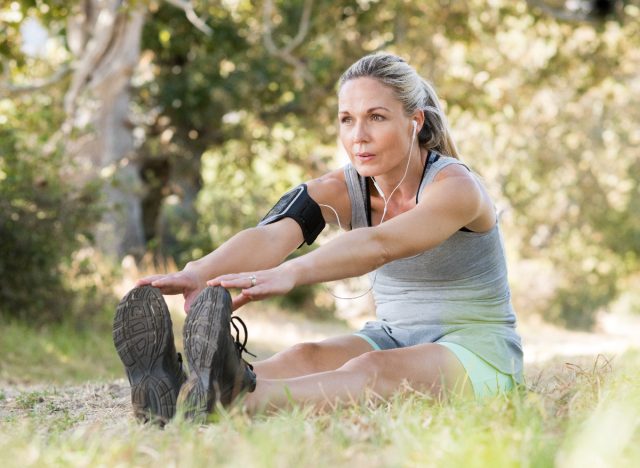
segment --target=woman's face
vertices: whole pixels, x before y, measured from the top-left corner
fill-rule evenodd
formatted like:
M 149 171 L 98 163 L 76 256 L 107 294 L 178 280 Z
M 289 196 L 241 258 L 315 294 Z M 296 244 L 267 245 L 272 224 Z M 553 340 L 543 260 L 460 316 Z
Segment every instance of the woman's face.
M 338 95 L 339 101 L 339 133 L 340 139 L 353 165 L 361 176 L 379 176 L 399 170 L 404 171 L 413 129 L 412 119 L 405 115 L 402 104 L 395 98 L 391 89 L 373 78 L 363 77 L 347 81 L 342 87 Z

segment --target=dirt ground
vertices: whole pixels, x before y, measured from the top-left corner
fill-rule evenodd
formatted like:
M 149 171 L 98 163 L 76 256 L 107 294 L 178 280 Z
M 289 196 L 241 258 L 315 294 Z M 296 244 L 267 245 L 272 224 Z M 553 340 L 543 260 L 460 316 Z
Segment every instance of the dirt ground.
M 568 331 L 539 322 L 531 321 L 521 324 L 520 328 L 525 350 L 525 371 L 528 384 L 535 391 L 553 392 L 555 387 L 561 386 L 576 373 L 593 369 L 615 366 L 615 358 L 628 349 L 640 346 L 640 320 L 620 320 L 609 317 L 599 324 L 597 333 Z M 43 427 L 78 427 L 98 422 L 104 426 L 116 426 L 128 424 L 131 417 L 128 383 L 124 377 L 110 382 L 87 382 L 81 385 L 52 385 L 45 383 L 23 386 L 13 386 L 0 382 L 0 420 L 30 418 L 41 418 Z M 347 323 L 325 322 L 314 322 L 297 315 L 293 316 L 274 311 L 265 313 L 245 314 L 244 318 L 250 331 L 249 349 L 260 357 L 264 358 L 297 342 L 321 340 L 326 337 L 353 331 Z M 183 315 L 172 308 L 178 348 L 181 348 L 180 338 Z

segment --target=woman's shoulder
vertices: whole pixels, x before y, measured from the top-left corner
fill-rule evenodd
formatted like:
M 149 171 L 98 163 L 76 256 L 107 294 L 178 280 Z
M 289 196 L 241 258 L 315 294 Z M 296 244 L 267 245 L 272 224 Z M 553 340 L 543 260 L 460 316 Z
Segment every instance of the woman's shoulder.
M 433 151 L 429 153 L 424 174 L 418 190 L 419 198 L 423 191 L 430 184 L 456 178 L 463 183 L 470 180 L 476 181 L 475 176 L 467 165 L 459 159 L 453 157 L 442 155 Z
M 327 173 L 317 178 L 308 181 L 307 184 L 309 194 L 321 207 L 324 217 L 327 222 L 339 224 L 341 226 L 347 226 L 350 219 L 351 213 L 349 194 L 343 169 L 339 169 Z
M 441 161 L 443 162 L 438 167 L 434 167 L 433 181 L 435 182 L 454 177 L 461 177 L 474 179 L 473 173 L 471 171 L 468 166 L 458 159 L 448 157 L 445 159 L 440 159 L 436 164 Z
M 311 193 L 316 192 L 325 192 L 334 193 L 342 191 L 346 191 L 346 186 L 344 170 L 342 169 L 333 170 L 307 182 L 307 185 Z
M 462 202 L 465 201 L 472 206 L 476 206 L 476 217 L 464 226 L 472 232 L 488 232 L 496 223 L 495 208 L 492 200 L 487 190 L 478 175 L 473 172 L 467 165 L 460 160 L 455 158 L 447 157 L 438 160 L 436 164 L 440 163 L 430 178 L 430 182 L 437 183 L 445 181 L 452 193 L 457 193 L 457 199 Z M 425 196 L 425 201 L 429 198 Z

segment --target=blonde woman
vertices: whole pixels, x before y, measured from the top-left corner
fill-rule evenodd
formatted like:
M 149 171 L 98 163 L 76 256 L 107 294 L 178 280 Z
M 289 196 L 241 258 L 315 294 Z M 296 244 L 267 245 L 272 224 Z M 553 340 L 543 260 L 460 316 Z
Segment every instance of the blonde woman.
M 511 302 L 503 247 L 494 205 L 479 179 L 460 161 L 435 89 L 401 58 L 386 53 L 362 57 L 346 71 L 339 81 L 338 125 L 340 141 L 351 163 L 290 191 L 256 227 L 240 232 L 216 250 L 173 274 L 147 277 L 120 303 L 114 328 L 116 345 L 130 377 L 135 414 L 168 418 L 182 405 L 187 415 L 197 417 L 212 411 L 217 400 L 228 406 L 242 393 L 244 404 L 251 411 L 284 407 L 293 401 L 322 407 L 328 403 L 356 401 L 369 392 L 384 398 L 407 386 L 439 397 L 453 392 L 480 398 L 510 390 L 522 379 L 522 351 Z M 297 286 L 358 276 L 370 273 L 378 320 L 368 322 L 356 333 L 315 343 L 301 343 L 251 366 L 241 357 L 245 345 L 232 337 L 231 328 L 239 324 L 232 311 L 249 302 L 287 293 Z M 185 352 L 190 369 L 189 380 L 180 368 L 160 294 L 184 294 L 187 316 L 184 332 Z M 308 254 L 286 261 L 286 257 L 304 242 L 311 244 L 326 223 L 338 224 L 347 231 Z M 134 341 L 160 335 L 165 338 L 162 345 L 135 348 Z M 238 290 L 233 300 L 227 290 Z

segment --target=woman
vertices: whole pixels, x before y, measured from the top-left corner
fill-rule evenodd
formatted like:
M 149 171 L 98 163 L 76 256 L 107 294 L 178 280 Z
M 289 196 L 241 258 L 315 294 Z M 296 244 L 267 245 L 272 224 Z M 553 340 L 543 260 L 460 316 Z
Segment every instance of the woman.
M 434 89 L 400 58 L 386 53 L 362 57 L 346 71 L 339 81 L 339 136 L 351 163 L 288 193 L 257 227 L 240 232 L 215 251 L 174 274 L 147 277 L 138 282 L 138 290 L 161 300 L 154 287 L 163 293 L 185 295 L 185 349 L 192 377 L 181 387 L 184 376 L 178 369 L 172 343 L 140 357 L 126 347 L 134 339 L 119 337 L 116 342 L 132 383 L 132 399 L 138 413 L 147 411 L 165 418 L 172 416 L 172 397 L 193 416 L 211 411 L 214 399 L 228 405 L 239 393 L 246 393 L 244 403 L 250 411 L 287 406 L 292 401 L 321 405 L 352 401 L 369 392 L 385 398 L 406 385 L 439 396 L 453 392 L 480 397 L 511 389 L 522 376 L 522 351 L 511 304 L 503 249 L 495 209 L 484 187 L 460 160 Z M 354 277 L 370 272 L 378 318 L 353 335 L 331 338 L 319 343 L 302 343 L 251 366 L 238 356 L 244 347 L 230 338 L 231 310 L 253 301 L 287 293 L 296 286 Z M 326 221 L 351 229 L 310 253 L 285 262 L 286 257 L 304 242 L 311 243 Z M 128 329 L 124 320 L 137 306 L 139 299 L 126 296 L 116 318 L 119 335 Z M 153 378 L 167 386 L 167 411 L 153 403 Z M 160 370 L 147 362 L 160 359 L 174 363 Z M 225 288 L 241 290 L 232 301 Z

